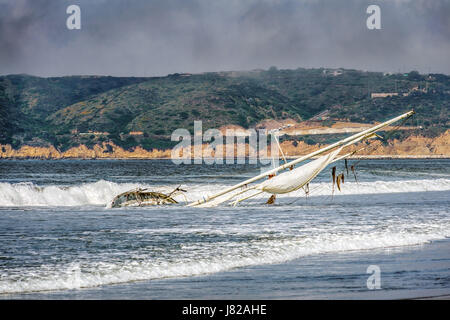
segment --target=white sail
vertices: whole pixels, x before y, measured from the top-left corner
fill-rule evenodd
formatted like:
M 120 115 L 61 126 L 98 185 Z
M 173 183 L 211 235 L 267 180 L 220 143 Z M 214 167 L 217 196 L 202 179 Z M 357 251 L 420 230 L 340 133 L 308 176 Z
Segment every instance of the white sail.
M 255 189 L 258 190 L 273 194 L 279 194 L 288 193 L 297 190 L 307 184 L 319 174 L 328 164 L 332 162 L 342 149 L 342 147 L 328 154 L 306 164 L 287 172 L 282 173 L 274 177 L 259 184 Z

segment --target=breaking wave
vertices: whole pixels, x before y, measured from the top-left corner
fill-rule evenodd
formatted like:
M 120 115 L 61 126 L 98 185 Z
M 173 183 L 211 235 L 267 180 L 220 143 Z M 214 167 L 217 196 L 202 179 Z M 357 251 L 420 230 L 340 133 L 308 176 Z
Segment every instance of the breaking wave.
M 140 185 L 128 183 L 119 184 L 107 181 L 101 180 L 94 183 L 88 183 L 71 186 L 59 186 L 55 185 L 39 186 L 32 183 L 18 183 L 14 184 L 6 183 L 0 183 L 0 206 L 73 206 L 96 205 L 105 205 L 111 201 L 115 195 L 137 187 Z
M 26 183 L 0 183 L 0 206 L 6 207 L 13 206 L 105 206 L 118 194 L 138 187 L 167 192 L 176 187 L 176 185 L 166 186 L 155 186 L 133 183 L 118 183 L 102 180 L 92 183 L 86 183 L 78 185 L 68 186 L 49 185 L 45 186 L 39 186 L 30 182 Z M 439 179 L 407 180 L 393 181 L 349 182 L 345 182 L 341 192 L 335 192 L 335 195 L 370 194 L 409 192 L 446 191 L 450 190 L 450 179 L 441 178 Z M 189 201 L 197 200 L 211 193 L 211 190 L 219 190 L 228 186 L 222 184 L 212 185 L 198 185 L 187 185 L 188 192 L 186 195 Z M 312 183 L 310 187 L 311 192 L 311 196 L 331 195 L 331 183 L 320 182 L 318 183 Z

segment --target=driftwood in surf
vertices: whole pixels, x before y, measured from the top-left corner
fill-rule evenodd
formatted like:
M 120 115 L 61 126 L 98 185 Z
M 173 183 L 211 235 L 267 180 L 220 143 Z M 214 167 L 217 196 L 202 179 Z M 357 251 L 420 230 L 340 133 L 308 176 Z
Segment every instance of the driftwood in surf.
M 150 206 L 154 205 L 175 204 L 179 203 L 172 197 L 181 192 L 187 192 L 179 187 L 178 187 L 168 194 L 161 193 L 161 192 L 149 191 L 140 188 L 132 190 L 122 193 L 118 195 L 113 199 L 111 203 L 111 207 L 114 208 L 129 206 Z

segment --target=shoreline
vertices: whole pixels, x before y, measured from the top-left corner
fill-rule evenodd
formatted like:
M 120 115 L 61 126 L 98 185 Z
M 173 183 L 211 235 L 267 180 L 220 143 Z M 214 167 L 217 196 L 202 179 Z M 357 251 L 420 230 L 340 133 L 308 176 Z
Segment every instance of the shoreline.
M 54 161 L 63 160 L 173 160 L 169 157 L 96 157 L 92 158 L 86 157 L 63 157 L 59 158 L 53 157 L 48 158 L 42 157 L 0 157 L 0 161 L 3 160 L 50 160 Z M 368 160 L 374 160 L 381 159 L 379 160 L 402 159 L 450 159 L 450 155 L 362 155 L 358 156 L 350 156 L 346 159 L 355 160 L 361 159 Z M 286 159 L 293 160 L 298 159 L 304 155 L 300 155 L 298 156 L 286 156 Z M 262 158 L 262 160 L 267 160 L 272 158 Z M 311 159 L 316 159 L 320 157 L 318 156 L 314 157 Z M 212 159 L 210 158 L 202 158 L 205 160 Z M 223 158 L 224 162 L 227 158 Z M 196 158 L 191 158 L 192 161 Z M 284 159 L 279 158 L 280 161 Z
M 27 292 L 12 294 L 0 294 L 0 300 L 21 300 L 32 299 L 43 300 L 52 299 L 87 300 L 92 299 L 111 300 L 123 299 L 142 300 L 165 300 L 169 299 L 210 300 L 326 300 L 450 300 L 450 289 L 445 283 L 446 274 L 442 275 L 442 268 L 450 262 L 449 248 L 450 238 L 445 238 L 424 243 L 397 247 L 389 247 L 366 250 L 335 252 L 305 256 L 281 263 L 250 266 L 197 276 L 166 278 L 107 285 L 97 287 L 37 292 Z M 381 268 L 381 289 L 371 290 L 366 285 L 369 275 L 366 271 L 367 267 L 376 264 Z M 246 291 L 239 290 L 245 284 Z M 410 278 L 413 273 L 417 278 Z
M 450 300 L 450 295 L 438 295 L 436 296 L 418 297 L 417 298 L 407 299 L 405 300 Z
M 49 160 L 70 159 L 104 159 L 108 160 L 115 159 L 172 159 L 174 149 L 161 149 L 153 148 L 149 150 L 145 149 L 141 146 L 125 149 L 110 142 L 104 142 L 91 147 L 81 144 L 64 151 L 58 149 L 51 145 L 47 146 L 35 146 L 25 145 L 16 150 L 9 144 L 4 145 L 0 144 L 0 159 L 45 159 Z M 421 136 L 411 136 L 402 141 L 392 140 L 389 145 L 384 145 L 379 141 L 375 141 L 372 145 L 374 149 L 363 151 L 365 147 L 359 149 L 358 144 L 351 146 L 345 151 L 354 154 L 347 159 L 450 159 L 450 146 L 448 142 L 450 138 L 450 129 L 434 139 Z M 223 153 L 218 158 L 208 144 L 202 144 L 201 150 L 197 150 L 199 153 L 192 149 L 184 149 L 180 159 L 192 159 L 201 156 L 205 159 L 248 158 L 252 157 L 264 159 L 272 158 L 270 148 L 263 153 L 250 151 L 250 146 L 246 143 L 240 146 L 245 148 L 239 152 Z M 282 141 L 279 147 L 284 151 L 284 155 L 273 154 L 281 160 L 285 155 L 287 159 L 296 159 L 317 151 L 330 145 L 324 144 L 309 144 L 302 141 Z M 177 157 L 181 155 L 178 152 Z

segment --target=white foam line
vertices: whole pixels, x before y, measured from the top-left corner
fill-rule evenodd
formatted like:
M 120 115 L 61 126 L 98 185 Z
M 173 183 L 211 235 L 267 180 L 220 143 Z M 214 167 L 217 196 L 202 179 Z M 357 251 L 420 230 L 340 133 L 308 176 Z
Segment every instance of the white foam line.
M 139 187 L 160 191 L 168 191 L 177 186 L 153 186 L 129 183 L 117 183 L 101 180 L 94 183 L 87 183 L 68 187 L 52 185 L 48 186 L 37 186 L 32 183 L 0 183 L 0 206 L 73 206 L 96 205 L 106 206 L 118 194 Z M 442 178 L 438 179 L 414 180 L 386 181 L 362 182 L 357 183 L 353 182 L 345 182 L 340 192 L 336 190 L 335 195 L 368 194 L 387 193 L 410 192 L 445 191 L 450 190 L 450 179 Z M 212 189 L 216 190 L 225 187 L 225 185 L 208 185 L 194 185 L 186 186 L 188 193 L 186 194 L 188 201 L 192 201 L 200 199 L 210 194 Z M 312 183 L 310 187 L 311 192 L 311 196 L 326 195 L 331 195 L 331 183 L 319 182 L 321 183 Z M 184 204 L 184 197 L 176 198 Z M 289 196 L 290 194 L 280 196 Z
M 314 254 L 363 250 L 424 244 L 430 241 L 442 239 L 450 235 L 450 230 L 448 226 L 424 234 L 399 232 L 395 233 L 351 234 L 352 235 L 325 234 L 309 238 L 299 238 L 279 240 L 265 240 L 254 243 L 247 243 L 239 247 L 220 244 L 220 248 L 216 248 L 220 254 L 203 254 L 204 258 L 197 258 L 195 249 L 192 256 L 182 259 L 160 260 L 149 258 L 139 261 L 131 260 L 120 263 L 109 263 L 103 262 L 86 265 L 76 262 L 63 266 L 48 266 L 38 270 L 28 271 L 9 279 L 7 274 L 3 273 L 0 278 L 0 293 L 8 294 L 17 293 L 88 288 L 104 285 L 165 278 L 195 276 L 225 271 L 235 268 L 257 265 L 279 263 Z

